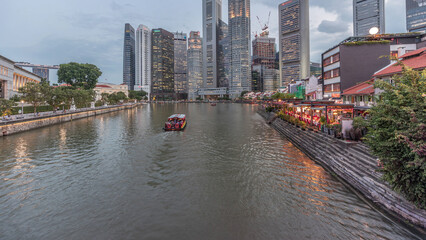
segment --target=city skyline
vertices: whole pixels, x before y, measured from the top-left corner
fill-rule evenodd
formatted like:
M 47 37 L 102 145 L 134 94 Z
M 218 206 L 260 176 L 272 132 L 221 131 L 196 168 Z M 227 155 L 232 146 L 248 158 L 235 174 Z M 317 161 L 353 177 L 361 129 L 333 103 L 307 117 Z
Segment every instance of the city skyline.
M 124 23 L 128 22 L 135 27 L 142 23 L 150 28 L 162 28 L 172 32 L 178 32 L 202 31 L 202 7 L 201 2 L 187 1 L 176 3 L 172 0 L 166 9 L 162 3 L 154 3 L 143 1 L 128 1 L 124 3 L 97 1 L 84 2 L 87 7 L 84 11 L 80 9 L 82 2 L 77 0 L 72 3 L 55 4 L 51 1 L 44 1 L 40 4 L 36 4 L 30 1 L 21 1 L 18 3 L 9 1 L 1 5 L 6 9 L 23 9 L 13 15 L 14 24 L 5 26 L 3 33 L 8 37 L 0 39 L 1 53 L 19 61 L 25 61 L 37 64 L 58 64 L 72 61 L 94 63 L 104 72 L 100 80 L 116 83 L 122 83 L 123 44 L 122 33 Z M 318 0 L 310 0 L 311 50 L 311 61 L 319 62 L 321 53 L 334 44 L 351 35 L 352 30 L 352 0 L 322 2 Z M 270 10 L 272 14 L 270 24 L 271 37 L 278 37 L 278 12 L 277 7 L 282 1 L 251 0 L 251 14 L 253 18 L 258 16 L 262 21 L 266 21 Z M 387 14 L 386 23 L 386 32 L 406 32 L 405 1 L 386 1 L 386 11 L 392 12 Z M 19 21 L 20 16 L 26 16 L 36 13 L 38 14 L 31 23 Z M 260 31 L 259 22 L 251 20 L 252 40 L 253 32 Z M 12 17 L 10 11 L 6 11 L 0 18 L 4 22 L 8 22 Z M 227 1 L 224 0 L 222 12 L 227 12 Z M 56 82 L 56 73 L 54 70 L 51 74 L 52 81 Z M 223 20 L 228 23 L 227 14 L 223 14 Z M 30 27 L 34 24 L 44 26 L 40 28 Z M 41 9 L 39 5 L 50 7 Z M 192 7 L 183 9 L 183 5 Z

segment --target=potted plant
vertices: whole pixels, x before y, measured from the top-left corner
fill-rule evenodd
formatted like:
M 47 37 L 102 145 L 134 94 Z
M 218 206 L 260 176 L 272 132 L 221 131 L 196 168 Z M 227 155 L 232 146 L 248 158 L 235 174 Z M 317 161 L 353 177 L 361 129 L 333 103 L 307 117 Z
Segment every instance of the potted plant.
M 307 126 L 306 122 L 302 121 L 301 120 L 300 125 L 303 131 L 305 131 Z
M 326 120 L 325 116 L 321 116 L 320 121 L 321 126 L 321 130 L 322 132 L 326 132 L 324 126 L 325 128 Z
M 334 124 L 332 130 L 333 128 L 334 135 L 333 133 L 334 137 L 339 138 L 343 137 L 342 136 L 342 125 L 340 124 Z

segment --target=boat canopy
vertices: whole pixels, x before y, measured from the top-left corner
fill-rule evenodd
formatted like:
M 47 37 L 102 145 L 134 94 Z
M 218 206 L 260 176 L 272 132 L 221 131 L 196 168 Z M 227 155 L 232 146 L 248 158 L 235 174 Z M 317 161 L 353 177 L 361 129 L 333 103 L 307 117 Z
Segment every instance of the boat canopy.
M 171 119 L 185 119 L 186 115 L 185 117 L 185 114 L 176 114 L 172 115 L 168 118 Z

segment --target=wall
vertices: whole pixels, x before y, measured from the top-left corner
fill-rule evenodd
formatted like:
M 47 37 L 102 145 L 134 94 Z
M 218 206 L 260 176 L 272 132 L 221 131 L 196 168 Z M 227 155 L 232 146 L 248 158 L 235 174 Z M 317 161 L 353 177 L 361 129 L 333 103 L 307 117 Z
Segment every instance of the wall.
M 389 58 L 383 57 L 382 56 L 390 56 L 390 44 L 365 44 L 358 46 L 349 46 L 341 45 L 340 58 L 341 64 L 340 62 L 341 91 L 342 91 L 350 87 L 354 86 L 358 83 L 366 81 L 372 78 L 373 74 L 377 71 L 388 65 L 390 62 Z
M 0 137 L 9 135 L 38 128 L 45 127 L 50 125 L 57 124 L 74 120 L 95 116 L 102 114 L 121 110 L 130 109 L 141 105 L 139 104 L 135 104 L 131 105 L 127 105 L 110 107 L 99 109 L 77 112 L 72 112 L 63 114 L 59 114 L 54 116 L 48 116 L 44 117 L 42 116 L 37 118 L 20 120 L 11 122 L 0 123 Z

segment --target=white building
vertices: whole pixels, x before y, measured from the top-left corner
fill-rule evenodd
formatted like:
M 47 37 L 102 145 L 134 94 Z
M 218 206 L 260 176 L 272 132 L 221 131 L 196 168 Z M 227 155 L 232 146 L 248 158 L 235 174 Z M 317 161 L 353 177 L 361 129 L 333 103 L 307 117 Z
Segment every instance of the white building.
M 108 83 L 98 83 L 94 89 L 93 90 L 95 91 L 96 95 L 95 99 L 97 100 L 95 101 L 101 100 L 102 97 L 100 96 L 104 93 L 111 94 L 121 92 L 125 93 L 126 96 L 128 96 L 128 85 L 126 84 L 120 84 L 120 85 Z
M 29 82 L 40 82 L 42 78 L 37 75 L 15 65 L 15 62 L 0 55 L 0 98 L 8 99 L 12 97 L 17 94 L 18 94 L 19 88 L 23 87 Z
M 151 30 L 147 27 L 143 25 L 139 25 L 136 34 L 136 49 L 135 53 L 136 57 L 135 62 L 136 81 L 134 89 L 138 91 L 142 90 L 150 94 L 151 90 Z
M 306 82 L 306 86 L 305 93 L 307 100 L 322 100 L 322 85 L 319 81 L 319 80 L 316 76 L 312 75 Z

